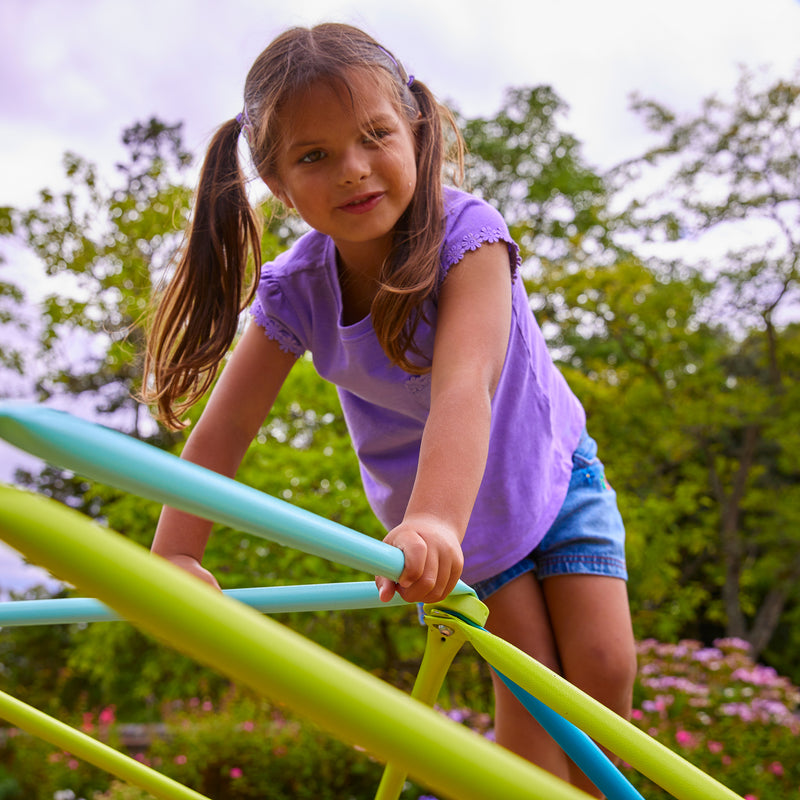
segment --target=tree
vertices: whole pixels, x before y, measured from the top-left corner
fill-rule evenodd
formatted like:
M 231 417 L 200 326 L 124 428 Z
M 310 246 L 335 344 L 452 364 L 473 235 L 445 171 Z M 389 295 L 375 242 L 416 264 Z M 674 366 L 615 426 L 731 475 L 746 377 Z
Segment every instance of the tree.
M 493 118 L 475 118 L 461 121 L 468 150 L 466 165 L 467 187 L 500 209 L 530 268 L 540 261 L 571 261 L 578 264 L 598 258 L 604 247 L 610 246 L 607 189 L 603 178 L 584 162 L 579 142 L 559 127 L 567 107 L 549 86 L 509 88 L 502 109 Z
M 146 125 L 138 124 L 125 131 L 122 139 L 130 153 L 130 162 L 118 166 L 124 181 L 116 188 L 103 186 L 93 163 L 68 152 L 63 161 L 69 188 L 59 195 L 43 189 L 38 206 L 27 210 L 5 209 L 0 234 L 17 238 L 37 256 L 53 286 L 41 302 L 42 327 L 38 333 L 37 386 L 39 400 L 65 394 L 80 400 L 85 409 L 90 402 L 94 413 L 113 416 L 115 426 L 140 438 L 153 431 L 135 397 L 141 378 L 139 361 L 142 350 L 142 328 L 137 326 L 145 311 L 152 289 L 179 244 L 182 228 L 188 216 L 190 189 L 179 180 L 191 160 L 181 145 L 180 125 L 169 126 L 153 118 Z
M 648 488 L 631 472 L 627 477 L 637 501 L 661 496 L 672 545 L 668 576 L 680 585 L 671 607 L 686 624 L 693 614 L 752 644 L 756 656 L 767 649 L 785 612 L 797 607 L 800 571 L 797 520 L 797 327 L 792 321 L 797 309 L 800 252 L 800 86 L 781 80 L 759 90 L 745 73 L 731 103 L 709 98 L 699 114 L 683 121 L 655 102 L 639 100 L 636 104 L 663 143 L 620 167 L 609 177 L 629 203 L 623 215 L 627 244 L 639 254 L 635 262 L 618 261 L 612 270 L 591 272 L 591 283 L 550 272 L 544 280 L 563 286 L 563 301 L 550 309 L 565 330 L 560 340 L 579 369 L 592 357 L 606 396 L 615 395 L 611 418 L 622 408 L 631 425 L 620 441 L 642 457 L 647 449 L 636 447 L 637 431 L 647 431 L 659 475 L 640 465 L 639 470 L 653 481 Z M 649 559 L 661 539 L 652 516 L 647 543 Z M 659 188 L 631 201 L 632 180 Z M 656 431 L 648 420 L 659 419 Z M 590 329 L 591 340 L 580 339 Z

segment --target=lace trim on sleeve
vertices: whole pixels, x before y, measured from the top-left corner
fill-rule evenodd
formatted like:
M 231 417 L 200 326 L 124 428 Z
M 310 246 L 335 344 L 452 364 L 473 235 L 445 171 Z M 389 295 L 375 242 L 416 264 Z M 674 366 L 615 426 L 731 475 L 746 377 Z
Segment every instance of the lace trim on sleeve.
M 273 318 L 266 315 L 263 308 L 259 302 L 255 302 L 252 306 L 250 312 L 253 319 L 264 331 L 269 338 L 275 341 L 284 352 L 292 354 L 299 358 L 304 354 L 306 349 L 298 339 L 289 331 Z
M 500 226 L 495 227 L 483 226 L 479 230 L 470 232 L 464 235 L 461 240 L 450 245 L 445 251 L 443 261 L 445 274 L 453 266 L 460 262 L 468 252 L 477 251 L 484 243 L 494 243 L 502 241 L 507 244 L 512 267 L 512 278 L 515 278 L 521 265 L 521 259 L 518 246 L 509 236 L 506 229 Z

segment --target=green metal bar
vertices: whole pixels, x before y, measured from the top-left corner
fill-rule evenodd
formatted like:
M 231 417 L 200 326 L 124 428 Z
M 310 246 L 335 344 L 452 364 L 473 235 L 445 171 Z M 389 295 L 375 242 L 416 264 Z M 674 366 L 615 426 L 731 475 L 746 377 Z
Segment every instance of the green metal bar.
M 741 797 L 651 737 L 512 645 L 483 629 L 453 617 L 450 625 L 462 632 L 481 656 L 493 667 L 599 743 L 680 800 L 742 800 Z
M 449 668 L 455 656 L 466 638 L 462 633 L 447 626 L 448 615 L 444 613 L 440 622 L 431 621 L 428 625 L 426 645 L 422 662 L 411 693 L 411 697 L 431 707 L 435 703 Z M 385 769 L 376 795 L 375 800 L 397 800 L 402 790 L 406 777 L 406 771 L 391 761 Z M 488 616 L 488 608 L 474 596 L 464 595 L 449 599 L 461 612 L 479 624 L 483 624 Z M 440 613 L 436 606 L 425 606 L 426 613 L 435 616 Z
M 124 754 L 49 716 L 5 693 L 0 690 L 0 716 L 20 728 L 124 780 L 145 790 L 160 800 L 209 800 L 204 796 L 140 763 Z
M 140 628 L 237 681 L 286 704 L 347 743 L 364 747 L 382 762 L 393 761 L 416 780 L 447 797 L 471 800 L 501 797 L 505 800 L 585 800 L 586 794 L 451 721 L 421 703 L 250 608 L 238 603 L 122 536 L 114 534 L 57 502 L 8 487 L 0 487 L 0 537 L 32 560 L 73 583 L 87 595 L 97 597 Z

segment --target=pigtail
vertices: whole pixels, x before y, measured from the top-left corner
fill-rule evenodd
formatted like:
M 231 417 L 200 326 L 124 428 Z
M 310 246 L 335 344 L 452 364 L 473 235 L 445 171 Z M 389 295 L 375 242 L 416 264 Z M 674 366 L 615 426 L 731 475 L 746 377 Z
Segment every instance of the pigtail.
M 418 325 L 424 318 L 423 307 L 426 300 L 436 295 L 439 284 L 441 251 L 444 238 L 443 167 L 446 159 L 443 119 L 454 134 L 454 156 L 457 182 L 463 174 L 463 144 L 454 119 L 448 110 L 439 104 L 429 89 L 421 82 L 411 79 L 410 96 L 416 110 L 412 124 L 415 131 L 417 154 L 417 187 L 411 203 L 396 228 L 393 252 L 383 270 L 380 287 L 373 301 L 371 313 L 377 338 L 391 361 L 412 374 L 422 374 L 430 370 L 415 342 L 415 335 Z
M 211 387 L 219 366 L 235 337 L 240 313 L 252 299 L 256 286 L 255 280 L 246 288 L 248 255 L 252 250 L 257 276 L 260 265 L 260 228 L 247 197 L 243 175 L 238 160 L 238 142 L 242 127 L 241 120 L 230 120 L 218 130 L 208 149 L 199 182 L 194 209 L 194 217 L 172 279 L 161 297 L 152 321 L 145 358 L 143 400 L 156 404 L 158 419 L 174 430 L 186 425 L 179 417 Z

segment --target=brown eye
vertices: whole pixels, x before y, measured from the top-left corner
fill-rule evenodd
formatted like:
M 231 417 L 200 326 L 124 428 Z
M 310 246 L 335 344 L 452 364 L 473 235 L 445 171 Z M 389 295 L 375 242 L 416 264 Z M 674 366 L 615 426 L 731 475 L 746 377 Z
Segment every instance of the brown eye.
M 324 156 L 323 151 L 319 150 L 314 150 L 305 154 L 299 159 L 300 163 L 304 163 L 308 164 L 315 163 L 321 160 Z

